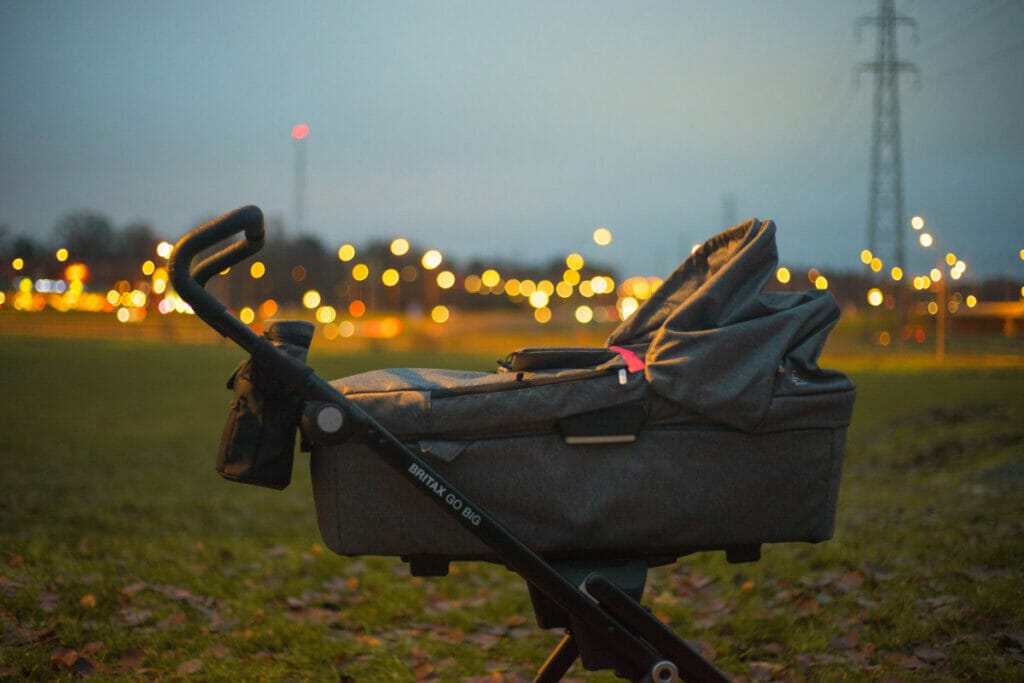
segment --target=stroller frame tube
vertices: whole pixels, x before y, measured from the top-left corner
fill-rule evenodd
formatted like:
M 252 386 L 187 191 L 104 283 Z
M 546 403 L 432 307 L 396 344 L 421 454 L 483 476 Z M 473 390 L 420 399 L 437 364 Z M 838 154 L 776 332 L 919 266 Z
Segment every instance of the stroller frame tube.
M 246 206 L 221 216 L 189 232 L 178 241 L 168 261 L 169 277 L 176 291 L 209 326 L 247 351 L 264 369 L 306 401 L 323 401 L 337 406 L 345 415 L 348 431 L 364 433 L 369 444 L 386 463 L 435 504 L 495 552 L 507 566 L 598 635 L 607 652 L 614 653 L 618 674 L 634 681 L 660 683 L 675 680 L 678 672 L 687 681 L 722 683 L 730 679 L 608 581 L 593 573 L 585 583 L 598 590 L 583 592 L 517 538 L 384 427 L 301 361 L 293 358 L 250 329 L 204 288 L 209 278 L 261 250 L 264 242 L 263 214 L 257 206 Z M 575 659 L 577 650 L 570 634 L 560 643 L 536 680 L 556 681 L 564 674 Z M 243 231 L 244 237 L 193 265 L 198 254 Z

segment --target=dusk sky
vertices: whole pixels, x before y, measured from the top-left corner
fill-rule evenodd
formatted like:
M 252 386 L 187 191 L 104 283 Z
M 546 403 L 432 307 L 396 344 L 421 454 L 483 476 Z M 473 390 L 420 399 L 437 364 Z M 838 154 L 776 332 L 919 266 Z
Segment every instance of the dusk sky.
M 86 209 L 106 214 L 118 226 L 144 219 L 164 238 L 174 239 L 201 220 L 251 202 L 292 228 L 296 144 L 306 145 L 308 175 L 303 226 L 330 247 L 404 235 L 419 249 L 435 247 L 462 260 L 474 256 L 537 261 L 577 251 L 618 267 L 620 274 L 667 274 L 692 246 L 726 226 L 723 221 L 753 216 L 778 222 L 781 262 L 837 270 L 856 270 L 866 240 L 873 75 L 855 76 L 855 66 L 874 59 L 877 30 L 867 26 L 856 41 L 856 19 L 879 11 L 874 0 L 681 2 L 277 2 L 8 0 L 0 4 L 0 222 L 15 232 L 47 236 L 63 214 Z M 1024 202 L 1024 1 L 897 0 L 897 10 L 918 22 L 919 42 L 909 28 L 899 28 L 899 57 L 920 67 L 920 88 L 910 74 L 901 77 L 905 209 L 925 217 L 942 252 L 954 251 L 969 264 L 969 273 L 1024 278 L 1022 211 Z M 936 261 L 907 236 L 910 265 L 920 270 Z M 589 236 L 600 225 L 613 231 L 613 244 L 598 249 Z M 298 122 L 310 125 L 309 137 L 299 144 L 289 134 Z

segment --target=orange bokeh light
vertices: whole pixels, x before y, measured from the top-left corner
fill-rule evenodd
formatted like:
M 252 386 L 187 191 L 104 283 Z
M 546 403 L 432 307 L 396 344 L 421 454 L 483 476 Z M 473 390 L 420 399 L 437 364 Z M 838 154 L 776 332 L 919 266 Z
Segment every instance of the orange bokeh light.
M 71 281 L 87 281 L 89 274 L 88 267 L 82 263 L 72 263 L 65 268 L 64 275 L 66 280 Z
M 299 140 L 305 139 L 308 135 L 310 130 L 308 124 L 299 124 L 294 126 L 291 133 L 293 138 Z

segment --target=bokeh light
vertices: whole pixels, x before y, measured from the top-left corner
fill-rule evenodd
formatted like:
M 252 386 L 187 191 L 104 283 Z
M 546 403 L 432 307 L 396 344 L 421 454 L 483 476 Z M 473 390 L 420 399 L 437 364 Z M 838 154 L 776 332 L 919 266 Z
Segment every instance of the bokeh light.
M 431 249 L 424 253 L 421 259 L 422 266 L 427 270 L 433 270 L 440 266 L 443 259 L 441 252 L 435 249 Z
M 260 306 L 259 313 L 264 318 L 269 318 L 274 316 L 277 312 L 279 307 L 277 302 L 273 299 L 265 299 Z
M 321 302 L 321 294 L 316 290 L 307 290 L 302 297 L 302 302 L 304 307 L 311 310 L 317 308 Z
M 398 256 L 402 256 L 409 252 L 410 245 L 407 239 L 403 238 L 395 238 L 390 245 L 390 250 L 393 255 Z
M 435 323 L 442 324 L 448 321 L 450 317 L 450 311 L 445 305 L 436 305 L 431 311 L 431 318 Z
M 611 231 L 604 227 L 600 227 L 595 230 L 593 234 L 593 241 L 600 246 L 608 246 L 612 241 L 612 235 Z
M 337 256 L 340 262 L 350 262 L 356 255 L 356 250 L 354 246 L 346 243 L 338 247 Z
M 491 288 L 497 287 L 501 280 L 499 272 L 494 269 L 487 269 L 481 274 L 480 279 L 482 285 Z
M 449 269 L 441 272 L 437 274 L 436 282 L 439 288 L 444 289 L 450 289 L 455 285 L 456 279 L 454 274 Z
M 788 284 L 791 279 L 791 273 L 788 268 L 784 267 L 779 267 L 776 272 L 776 278 L 779 283 L 784 284 Z
M 328 324 L 333 323 L 337 316 L 337 312 L 334 307 L 329 305 L 317 308 L 315 315 L 317 321 L 323 324 Z

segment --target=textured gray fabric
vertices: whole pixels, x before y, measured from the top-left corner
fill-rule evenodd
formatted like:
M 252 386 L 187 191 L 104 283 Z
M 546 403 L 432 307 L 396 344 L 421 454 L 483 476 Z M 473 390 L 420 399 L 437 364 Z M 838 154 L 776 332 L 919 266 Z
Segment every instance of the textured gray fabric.
M 678 267 L 653 296 L 611 334 L 607 343 L 635 349 L 645 357 L 650 390 L 679 406 L 724 424 L 751 432 L 766 418 L 773 394 L 816 394 L 853 389 L 845 375 L 817 367 L 817 359 L 830 329 L 838 321 L 839 309 L 828 291 L 762 293 L 777 266 L 774 222 L 751 219 L 708 240 Z
M 617 354 L 613 359 L 595 368 L 486 373 L 428 369 L 394 369 L 373 371 L 337 380 L 331 383 L 391 431 L 400 436 L 456 435 L 462 437 L 475 435 L 490 436 L 528 432 L 548 432 L 563 417 L 614 406 L 644 398 L 647 388 L 643 373 L 625 373 L 625 364 Z
M 695 550 L 768 542 L 826 540 L 832 533 L 845 430 L 816 429 L 753 435 L 732 430 L 695 428 L 647 429 L 634 444 L 567 446 L 557 435 L 512 437 L 453 443 L 460 455 L 449 462 L 424 454 L 428 461 L 476 504 L 485 509 L 538 553 L 565 556 L 579 554 L 628 557 L 638 555 L 676 555 Z M 491 557 L 494 553 L 439 509 L 430 496 L 414 490 L 365 444 L 314 449 L 311 464 L 318 520 L 325 543 L 336 553 L 394 555 L 432 554 L 459 557 Z

